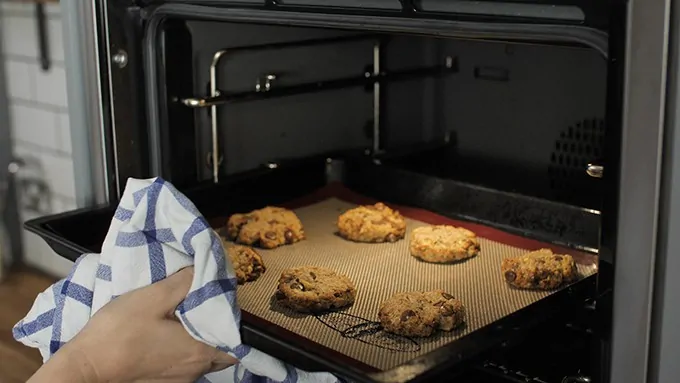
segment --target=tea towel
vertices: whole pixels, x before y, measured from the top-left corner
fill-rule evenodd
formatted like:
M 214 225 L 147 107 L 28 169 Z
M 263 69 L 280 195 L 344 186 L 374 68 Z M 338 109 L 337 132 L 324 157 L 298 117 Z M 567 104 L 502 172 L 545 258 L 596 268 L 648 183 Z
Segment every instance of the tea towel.
M 336 383 L 338 379 L 330 373 L 311 373 L 297 369 L 242 343 L 239 331 L 241 314 L 236 297 L 237 284 L 234 271 L 226 257 L 220 239 L 190 200 L 169 183 L 160 178 L 145 180 L 129 179 L 102 247 L 102 254 L 84 254 L 77 260 L 69 275 L 41 293 L 25 318 L 15 325 L 13 332 L 15 339 L 30 347 L 39 348 L 45 362 L 79 332 L 96 312 L 113 299 L 132 290 L 161 280 L 187 266 L 194 265 L 194 277 L 188 294 L 174 313 L 186 330 L 196 339 L 228 353 L 241 362 L 228 369 L 206 375 L 198 382 L 239 382 Z

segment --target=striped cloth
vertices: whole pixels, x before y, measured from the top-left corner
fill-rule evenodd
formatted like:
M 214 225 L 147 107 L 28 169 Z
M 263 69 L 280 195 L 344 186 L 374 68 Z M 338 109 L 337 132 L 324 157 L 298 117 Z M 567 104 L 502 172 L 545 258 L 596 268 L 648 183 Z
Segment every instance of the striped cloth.
M 242 343 L 239 331 L 241 313 L 236 300 L 237 283 L 233 269 L 227 260 L 219 238 L 193 204 L 170 184 L 159 178 L 148 180 L 129 180 L 103 245 L 101 254 L 85 254 L 78 259 L 69 275 L 40 294 L 26 317 L 14 326 L 13 333 L 15 339 L 30 347 L 39 348 L 45 362 L 81 330 L 89 319 L 101 308 L 113 299 L 132 290 L 159 281 L 187 266 L 194 265 L 194 277 L 188 295 L 175 311 L 175 315 L 194 338 L 228 353 L 239 360 L 239 364 L 226 370 L 206 375 L 199 382 L 303 382 L 336 383 L 339 379 L 328 373 L 311 373 L 299 370 Z

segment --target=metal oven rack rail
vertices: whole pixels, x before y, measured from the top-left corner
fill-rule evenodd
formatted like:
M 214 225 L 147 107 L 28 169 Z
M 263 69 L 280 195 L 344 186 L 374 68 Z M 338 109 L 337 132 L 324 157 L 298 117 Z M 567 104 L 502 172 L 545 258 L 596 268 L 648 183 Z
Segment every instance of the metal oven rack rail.
M 441 65 L 390 72 L 383 69 L 384 63 L 383 47 L 390 41 L 386 36 L 363 35 L 326 39 L 316 39 L 292 42 L 247 46 L 219 50 L 213 54 L 210 69 L 210 94 L 205 97 L 195 97 L 183 98 L 176 100 L 191 108 L 210 108 L 211 126 L 211 151 L 207 156 L 212 169 L 212 177 L 214 184 L 219 182 L 220 167 L 223 162 L 220 155 L 219 140 L 218 106 L 233 103 L 251 101 L 360 86 L 372 88 L 373 96 L 373 113 L 372 154 L 381 152 L 381 111 L 382 107 L 381 88 L 384 83 L 429 76 L 441 76 L 458 72 L 458 64 L 456 58 L 448 55 Z M 258 79 L 254 90 L 235 93 L 227 93 L 218 89 L 218 74 L 219 66 L 227 57 L 245 52 L 279 50 L 290 48 L 335 44 L 366 40 L 373 42 L 372 56 L 373 60 L 372 66 L 356 76 L 332 79 L 279 87 L 273 86 L 271 82 L 277 78 L 274 73 L 264 75 L 262 79 Z

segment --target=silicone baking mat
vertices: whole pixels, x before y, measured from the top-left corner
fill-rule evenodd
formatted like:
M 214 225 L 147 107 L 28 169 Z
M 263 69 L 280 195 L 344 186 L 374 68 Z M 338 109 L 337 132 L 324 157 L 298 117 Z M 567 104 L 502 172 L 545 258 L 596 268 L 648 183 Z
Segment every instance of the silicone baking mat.
M 271 250 L 258 249 L 268 270 L 257 280 L 238 287 L 238 302 L 244 311 L 291 332 L 379 370 L 387 370 L 440 347 L 548 296 L 553 292 L 517 290 L 507 286 L 500 273 L 500 261 L 506 257 L 517 256 L 540 247 L 539 243 L 492 229 L 450 220 L 418 209 L 399 209 L 407 218 L 407 237 L 395 243 L 373 244 L 354 243 L 337 236 L 335 223 L 338 215 L 357 205 L 335 198 L 330 198 L 294 210 L 303 223 L 307 239 L 298 243 Z M 398 292 L 431 290 L 439 288 L 449 292 L 462 301 L 467 309 L 467 324 L 454 332 L 441 332 L 431 338 L 407 338 L 384 333 L 377 322 L 378 305 Z M 282 269 L 305 265 L 323 266 L 349 276 L 357 287 L 357 297 L 354 305 L 343 311 L 317 315 L 301 315 L 278 305 L 273 298 Z M 469 260 L 453 264 L 431 264 L 420 261 L 409 255 L 408 244 L 411 230 L 427 223 L 410 218 L 415 215 L 428 218 L 429 223 L 444 223 L 448 221 L 475 230 L 480 237 L 481 254 Z M 577 268 L 583 277 L 596 272 L 595 257 L 585 256 Z M 507 245 L 513 240 L 524 240 L 525 248 Z

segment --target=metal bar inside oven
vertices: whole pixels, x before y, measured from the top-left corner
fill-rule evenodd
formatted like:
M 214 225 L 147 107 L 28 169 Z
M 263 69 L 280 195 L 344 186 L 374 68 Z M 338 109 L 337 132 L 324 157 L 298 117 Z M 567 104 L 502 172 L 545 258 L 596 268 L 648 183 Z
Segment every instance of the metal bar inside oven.
M 220 100 L 213 102 L 205 102 L 206 98 L 200 99 L 191 98 L 181 100 L 186 105 L 192 107 L 211 107 L 211 151 L 208 155 L 208 159 L 211 164 L 213 183 L 219 183 L 219 168 L 222 162 L 219 147 L 219 130 L 217 112 L 217 106 L 226 103 L 222 101 L 221 93 L 218 89 L 217 69 L 222 59 L 227 53 L 231 54 L 250 51 L 275 50 L 296 47 L 304 47 L 337 43 L 342 43 L 352 41 L 359 41 L 367 39 L 375 39 L 372 35 L 361 34 L 361 35 L 342 36 L 335 38 L 313 39 L 301 41 L 266 44 L 223 49 L 216 52 L 213 57 L 210 68 L 210 92 L 209 99 L 216 100 Z M 268 94 L 270 90 L 269 81 L 274 79 L 275 75 L 268 75 L 265 90 Z M 337 85 L 342 87 L 346 86 L 340 80 Z M 259 94 L 262 90 L 258 87 L 255 92 Z M 306 88 L 297 92 L 307 92 Z
M 445 64 L 429 67 L 412 69 L 396 72 L 384 72 L 377 73 L 367 72 L 362 76 L 350 77 L 295 85 L 270 89 L 268 92 L 252 91 L 233 93 L 225 93 L 217 91 L 218 95 L 214 97 L 196 98 L 183 98 L 179 101 L 190 108 L 202 108 L 239 102 L 252 101 L 306 93 L 329 90 L 339 89 L 356 86 L 372 86 L 375 82 L 392 81 L 401 81 L 420 77 L 439 76 L 457 72 L 457 63 L 455 58 L 447 57 Z

